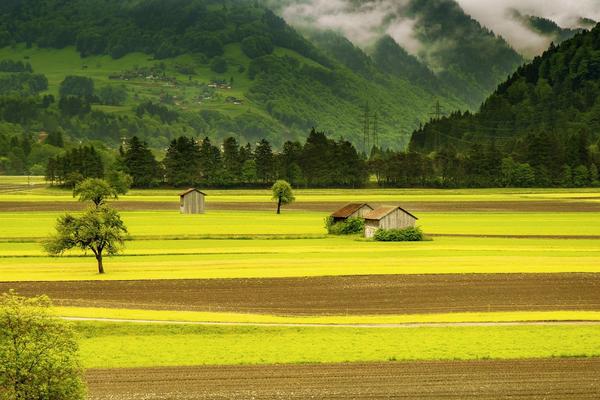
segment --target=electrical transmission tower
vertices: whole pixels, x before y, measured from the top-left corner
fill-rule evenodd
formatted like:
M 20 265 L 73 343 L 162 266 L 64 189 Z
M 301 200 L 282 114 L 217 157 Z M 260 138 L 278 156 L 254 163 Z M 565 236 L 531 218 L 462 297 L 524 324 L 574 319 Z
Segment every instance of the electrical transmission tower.
M 377 111 L 371 112 L 368 102 L 364 107 L 363 122 L 363 150 L 365 155 L 369 156 L 372 146 L 379 147 L 379 131 L 378 133 L 379 125 L 378 116 Z
M 437 100 L 430 115 L 432 116 L 431 120 L 434 121 L 439 121 L 442 117 L 446 115 L 443 108 L 440 104 L 439 100 Z M 440 144 L 440 133 L 436 130 L 434 137 L 434 150 L 439 150 Z
M 441 119 L 442 117 L 446 115 L 443 108 L 438 100 L 434 106 L 432 111 L 430 114 L 432 117 L 432 119 L 437 120 Z

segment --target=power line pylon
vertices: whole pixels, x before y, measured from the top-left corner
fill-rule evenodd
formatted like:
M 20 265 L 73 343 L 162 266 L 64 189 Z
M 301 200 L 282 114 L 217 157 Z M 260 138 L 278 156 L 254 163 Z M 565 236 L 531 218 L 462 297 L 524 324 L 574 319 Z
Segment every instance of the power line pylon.
M 370 146 L 370 112 L 369 105 L 368 102 L 365 106 L 364 110 L 363 121 L 363 151 L 368 158 L 368 154 Z
M 432 121 L 439 121 L 442 117 L 446 115 L 443 108 L 440 103 L 439 100 L 437 100 L 432 112 L 430 114 L 432 117 Z M 434 142 L 433 146 L 435 151 L 438 151 L 440 146 L 440 133 L 436 130 L 435 134 L 434 135 Z
M 442 117 L 446 115 L 443 108 L 438 100 L 435 105 L 434 104 L 433 110 L 430 114 L 432 117 L 432 119 L 438 120 L 442 118 Z
M 370 108 L 368 103 L 364 107 L 363 122 L 363 150 L 365 155 L 369 156 L 372 146 L 379 147 L 379 120 L 377 112 L 371 112 Z

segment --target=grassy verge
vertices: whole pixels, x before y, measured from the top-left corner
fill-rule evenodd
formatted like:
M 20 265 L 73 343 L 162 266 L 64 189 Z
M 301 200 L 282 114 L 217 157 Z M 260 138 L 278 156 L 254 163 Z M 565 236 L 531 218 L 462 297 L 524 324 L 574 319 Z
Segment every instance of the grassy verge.
M 282 316 L 263 314 L 179 311 L 145 310 L 102 308 L 64 307 L 55 307 L 55 314 L 64 317 L 75 317 L 138 320 L 200 322 L 231 323 L 284 324 L 389 324 L 430 323 L 467 323 L 490 322 L 520 322 L 543 321 L 600 321 L 600 312 L 592 311 L 559 311 L 537 312 L 490 312 L 427 314 L 401 315 L 390 315 L 306 316 Z
M 320 328 L 223 327 L 146 325 L 140 324 L 79 323 L 77 327 L 81 335 L 80 345 L 85 368 L 104 368 L 162 366 L 295 363 L 360 362 L 395 360 L 441 360 L 502 359 L 564 357 L 600 357 L 600 327 L 590 326 L 478 327 L 394 329 Z

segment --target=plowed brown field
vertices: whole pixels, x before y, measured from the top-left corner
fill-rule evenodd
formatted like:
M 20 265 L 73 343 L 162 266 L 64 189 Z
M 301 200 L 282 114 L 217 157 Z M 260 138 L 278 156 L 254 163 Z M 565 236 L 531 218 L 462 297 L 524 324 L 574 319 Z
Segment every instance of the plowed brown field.
M 89 370 L 87 376 L 91 400 L 189 400 L 212 399 L 454 399 L 529 399 L 561 400 L 568 399 L 600 399 L 600 359 L 550 359 L 545 360 L 440 362 L 304 365 L 190 367 L 101 370 Z
M 145 309 L 248 312 L 291 315 L 340 314 L 397 314 L 489 311 L 600 310 L 600 274 L 479 274 L 457 275 L 398 275 L 300 278 L 118 281 L 40 282 L 0 283 L 0 293 L 13 289 L 24 295 L 48 294 L 59 305 Z
M 487 212 L 600 212 L 600 202 L 572 201 L 554 201 L 550 200 L 538 201 L 470 201 L 463 202 L 453 201 L 440 201 L 420 202 L 402 201 L 398 199 L 404 207 L 414 212 L 470 212 L 474 211 Z M 51 201 L 33 201 L 29 202 L 7 201 L 0 201 L 0 212 L 70 211 L 81 210 L 85 209 L 85 204 L 74 201 L 55 202 Z M 177 201 L 172 202 L 156 201 L 139 201 L 121 200 L 111 204 L 117 209 L 123 211 L 159 211 L 164 210 L 179 211 L 179 205 Z M 269 202 L 212 202 L 208 201 L 207 207 L 214 210 L 238 210 L 261 211 L 273 211 L 273 204 Z M 345 203 L 333 202 L 298 202 L 285 207 L 286 209 L 293 210 L 323 212 L 330 212 L 346 204 Z M 376 203 L 369 203 L 376 206 L 382 204 Z

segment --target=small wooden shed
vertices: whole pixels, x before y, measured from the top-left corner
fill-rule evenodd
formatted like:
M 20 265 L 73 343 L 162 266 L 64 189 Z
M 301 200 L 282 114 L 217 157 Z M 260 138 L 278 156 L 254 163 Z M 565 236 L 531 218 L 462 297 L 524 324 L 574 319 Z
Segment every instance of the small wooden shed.
M 409 212 L 398 206 L 383 206 L 365 215 L 365 238 L 372 238 L 379 229 L 404 229 L 410 227 L 414 227 L 418 218 Z
M 183 214 L 201 214 L 205 212 L 205 198 L 206 194 L 199 190 L 194 188 L 191 188 L 180 194 L 180 212 Z
M 364 218 L 363 217 L 374 209 L 369 204 L 363 203 L 350 203 L 331 214 L 331 216 L 333 219 L 334 223 L 344 221 L 349 218 L 358 217 Z

